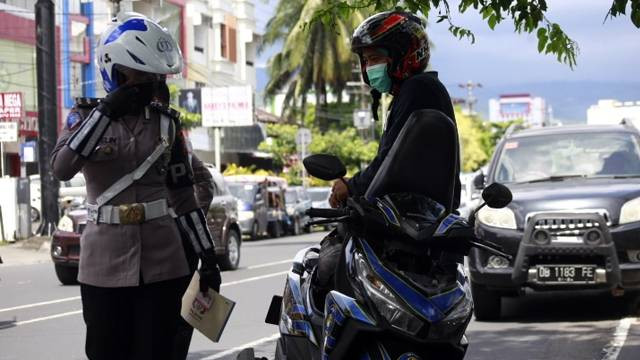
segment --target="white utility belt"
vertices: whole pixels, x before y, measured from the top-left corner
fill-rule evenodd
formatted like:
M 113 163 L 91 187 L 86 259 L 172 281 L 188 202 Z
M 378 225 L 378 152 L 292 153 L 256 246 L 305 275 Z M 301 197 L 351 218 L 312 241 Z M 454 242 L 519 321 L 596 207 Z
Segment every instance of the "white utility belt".
M 88 220 L 97 224 L 101 223 L 108 224 L 121 224 L 125 225 L 134 224 L 141 224 L 147 221 L 169 215 L 175 218 L 175 212 L 169 207 L 166 199 L 160 199 L 151 202 L 116 205 L 106 205 L 100 206 L 91 204 L 87 204 L 88 214 Z

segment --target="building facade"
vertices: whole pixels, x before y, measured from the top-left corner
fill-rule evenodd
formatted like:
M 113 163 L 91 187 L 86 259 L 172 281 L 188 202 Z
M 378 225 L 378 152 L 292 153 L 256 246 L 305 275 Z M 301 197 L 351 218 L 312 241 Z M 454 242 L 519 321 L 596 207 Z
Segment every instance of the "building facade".
M 549 111 L 545 99 L 538 97 L 531 96 L 530 94 L 505 94 L 496 99 L 494 98 L 489 100 L 489 119 L 493 122 L 503 122 L 517 120 L 522 120 L 524 124 L 532 127 L 541 126 L 546 126 L 550 124 Z
M 255 91 L 256 80 L 254 60 L 260 35 L 256 33 L 253 0 L 141 0 L 121 2 L 118 10 L 139 12 L 156 20 L 169 30 L 179 43 L 185 60 L 185 66 L 181 76 L 170 78 L 169 82 L 183 89 L 209 87 L 248 85 Z M 113 17 L 118 8 L 111 0 L 56 0 L 55 4 L 56 20 L 56 62 L 58 66 L 57 80 L 58 124 L 61 129 L 76 97 L 103 97 L 104 92 L 94 56 L 99 37 Z M 19 93 L 22 104 L 20 117 L 14 118 L 2 118 L 1 121 L 12 121 L 20 123 L 20 141 L 3 143 L 6 175 L 18 176 L 20 171 L 19 151 L 21 143 L 37 139 L 37 91 L 35 45 L 35 0 L 2 0 L 0 6 L 0 93 Z M 211 162 L 213 147 L 210 140 L 193 144 Z M 205 128 L 198 131 L 212 137 L 212 129 Z M 29 167 L 29 174 L 37 172 L 37 163 Z
M 620 124 L 623 120 L 631 122 L 635 127 L 640 128 L 640 101 L 630 101 L 622 102 L 611 99 L 598 100 L 598 103 L 589 107 L 587 111 L 587 123 L 596 125 L 605 124 Z

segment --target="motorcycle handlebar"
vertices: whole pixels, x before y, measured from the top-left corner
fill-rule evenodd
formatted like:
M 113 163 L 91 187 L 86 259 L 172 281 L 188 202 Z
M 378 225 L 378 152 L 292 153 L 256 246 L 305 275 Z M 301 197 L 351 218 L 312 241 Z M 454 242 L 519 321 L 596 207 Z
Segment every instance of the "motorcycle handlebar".
M 307 215 L 311 217 L 326 218 L 335 218 L 349 215 L 349 211 L 342 209 L 337 209 L 311 208 L 306 211 Z

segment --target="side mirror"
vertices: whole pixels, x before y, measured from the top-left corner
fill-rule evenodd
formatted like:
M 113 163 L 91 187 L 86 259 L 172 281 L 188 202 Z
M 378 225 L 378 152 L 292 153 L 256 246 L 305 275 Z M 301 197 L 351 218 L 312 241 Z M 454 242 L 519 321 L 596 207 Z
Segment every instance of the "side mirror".
M 486 188 L 482 193 L 482 197 L 488 206 L 492 208 L 503 208 L 507 206 L 512 200 L 512 193 L 506 186 L 499 183 L 493 183 Z
M 485 185 L 485 176 L 483 172 L 480 173 L 474 177 L 473 181 L 473 185 L 476 190 L 480 190 L 484 189 Z
M 303 161 L 303 164 L 308 173 L 313 176 L 326 181 L 334 180 L 346 176 L 346 169 L 343 163 L 336 156 L 324 154 L 317 154 L 306 157 Z

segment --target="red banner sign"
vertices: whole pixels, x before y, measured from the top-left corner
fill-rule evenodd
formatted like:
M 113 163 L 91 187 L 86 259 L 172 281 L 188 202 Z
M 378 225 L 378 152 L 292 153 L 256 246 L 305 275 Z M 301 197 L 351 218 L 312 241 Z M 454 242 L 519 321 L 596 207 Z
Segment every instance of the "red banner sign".
M 0 120 L 18 119 L 23 116 L 23 108 L 22 93 L 16 92 L 11 92 L 7 93 L 0 93 Z

